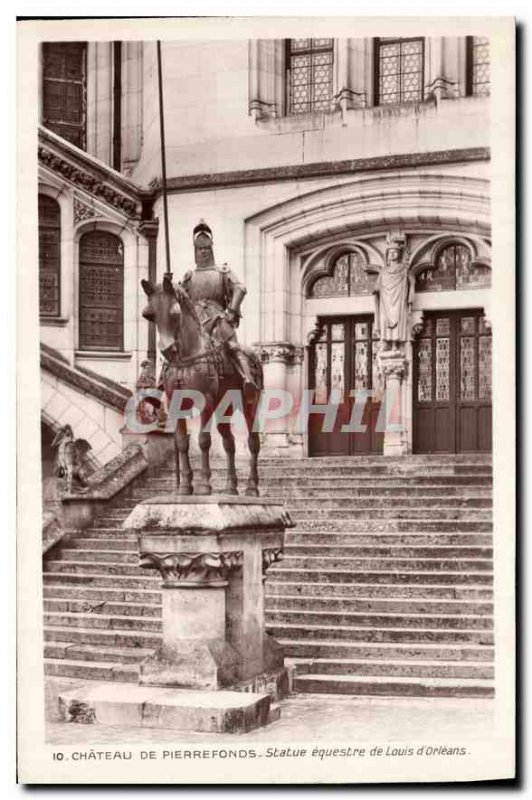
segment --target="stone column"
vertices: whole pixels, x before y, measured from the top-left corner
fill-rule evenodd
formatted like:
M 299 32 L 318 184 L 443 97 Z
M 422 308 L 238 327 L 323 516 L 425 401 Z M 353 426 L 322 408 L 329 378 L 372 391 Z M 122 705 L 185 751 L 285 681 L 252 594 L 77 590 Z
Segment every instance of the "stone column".
M 290 375 L 292 368 L 303 363 L 303 348 L 286 341 L 279 342 L 265 342 L 254 345 L 260 355 L 264 370 L 264 381 L 265 389 L 279 389 L 285 392 L 293 393 L 295 384 Z M 264 447 L 271 454 L 277 453 L 286 454 L 287 448 L 291 447 L 290 432 L 290 414 L 286 414 L 281 418 L 268 421 L 266 426 L 265 433 Z M 298 402 L 300 398 L 291 396 L 294 405 Z
M 429 55 L 429 71 L 428 75 L 429 79 L 425 87 L 425 94 L 427 98 L 431 96 L 437 101 L 455 96 L 456 92 L 456 82 L 447 74 L 445 54 L 446 44 L 446 37 L 431 37 L 427 40 L 430 44 Z
M 384 424 L 385 422 L 383 456 L 402 456 L 407 454 L 408 450 L 406 419 L 403 404 L 403 387 L 407 372 L 407 362 L 403 351 L 399 349 L 387 349 L 381 351 L 379 355 L 380 364 L 385 384 L 385 393 L 383 402 Z

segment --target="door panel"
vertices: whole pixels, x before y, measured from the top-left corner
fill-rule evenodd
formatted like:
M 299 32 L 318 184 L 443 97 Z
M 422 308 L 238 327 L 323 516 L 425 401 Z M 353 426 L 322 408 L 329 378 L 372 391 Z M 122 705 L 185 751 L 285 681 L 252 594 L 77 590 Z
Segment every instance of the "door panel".
M 362 453 L 382 452 L 383 435 L 375 432 L 381 401 L 376 364 L 376 343 L 372 337 L 372 316 L 327 318 L 320 320 L 320 335 L 311 348 L 309 384 L 314 391 L 314 403 L 326 404 L 333 388 L 341 393 L 341 399 L 333 429 L 329 432 L 323 432 L 323 415 L 311 414 L 309 421 L 309 452 L 311 456 L 330 455 L 347 455 Z M 360 423 L 367 426 L 366 432 L 348 433 L 342 431 L 342 426 L 349 424 L 352 416 L 355 398 L 350 396 L 350 392 L 356 390 L 376 390 L 378 396 L 366 403 Z
M 474 452 L 491 450 L 491 332 L 480 309 L 426 313 L 423 328 L 414 344 L 414 452 Z

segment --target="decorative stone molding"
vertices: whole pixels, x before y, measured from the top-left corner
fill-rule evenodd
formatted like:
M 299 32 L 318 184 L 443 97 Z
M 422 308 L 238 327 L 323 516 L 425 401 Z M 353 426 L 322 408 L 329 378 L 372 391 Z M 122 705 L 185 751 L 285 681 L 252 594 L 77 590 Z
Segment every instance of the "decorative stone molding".
M 490 149 L 481 147 L 381 156 L 335 161 L 321 162 L 244 170 L 199 174 L 168 178 L 168 191 L 175 192 L 210 187 L 229 186 L 239 184 L 249 184 L 290 179 L 317 177 L 332 177 L 336 175 L 374 171 L 479 161 L 488 161 L 490 157 Z M 160 193 L 162 189 L 160 181 L 155 181 L 154 188 Z
M 284 557 L 283 548 L 267 548 L 262 551 L 263 569 L 264 574 L 272 564 L 282 560 Z
M 219 581 L 225 581 L 231 571 L 241 568 L 243 564 L 243 551 L 231 551 L 229 552 L 214 552 L 188 553 L 184 552 L 163 554 L 150 552 L 140 552 L 139 557 L 139 564 L 141 568 L 157 569 L 165 582 L 186 582 L 193 583 Z
M 74 198 L 74 223 L 77 224 L 88 219 L 92 218 L 96 216 L 96 210 L 92 207 L 87 205 L 76 198 Z
M 149 214 L 153 200 L 153 193 L 140 188 L 103 163 L 98 161 L 47 129 L 41 126 L 39 132 L 38 161 L 45 167 L 62 179 L 68 181 L 77 187 L 99 199 L 131 218 L 138 219 Z
M 53 348 L 41 344 L 40 362 L 41 368 L 78 390 L 94 397 L 107 405 L 120 411 L 124 411 L 131 392 L 124 387 L 107 378 L 98 375 L 89 370 L 71 367 Z
M 421 309 L 416 311 L 412 311 L 410 317 L 410 327 L 411 339 L 413 339 L 420 334 L 423 327 L 424 322 L 423 315 L 424 313 Z
M 258 343 L 254 346 L 258 349 L 260 358 L 262 363 L 271 363 L 276 362 L 283 363 L 290 366 L 301 364 L 304 358 L 304 347 L 288 342 L 272 342 L 270 343 Z

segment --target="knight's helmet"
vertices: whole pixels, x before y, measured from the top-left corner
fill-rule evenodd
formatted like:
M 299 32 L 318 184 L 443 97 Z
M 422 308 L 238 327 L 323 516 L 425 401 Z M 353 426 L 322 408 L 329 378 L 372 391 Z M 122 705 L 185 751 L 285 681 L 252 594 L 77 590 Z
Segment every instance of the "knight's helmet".
M 213 240 L 213 236 L 212 231 L 206 222 L 202 218 L 193 229 L 193 241 L 194 245 L 201 244 L 208 242 L 212 247 Z

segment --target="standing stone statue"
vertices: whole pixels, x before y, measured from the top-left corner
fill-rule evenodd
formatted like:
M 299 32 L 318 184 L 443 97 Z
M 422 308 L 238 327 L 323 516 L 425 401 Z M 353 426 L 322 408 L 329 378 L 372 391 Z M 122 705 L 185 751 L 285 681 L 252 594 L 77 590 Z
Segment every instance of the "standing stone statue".
M 404 262 L 405 241 L 403 237 L 392 237 L 389 241 L 385 254 L 385 264 L 378 277 L 374 291 L 375 307 L 375 330 L 382 344 L 384 349 L 398 349 L 399 344 L 407 340 L 407 314 L 409 299 L 408 265 Z

